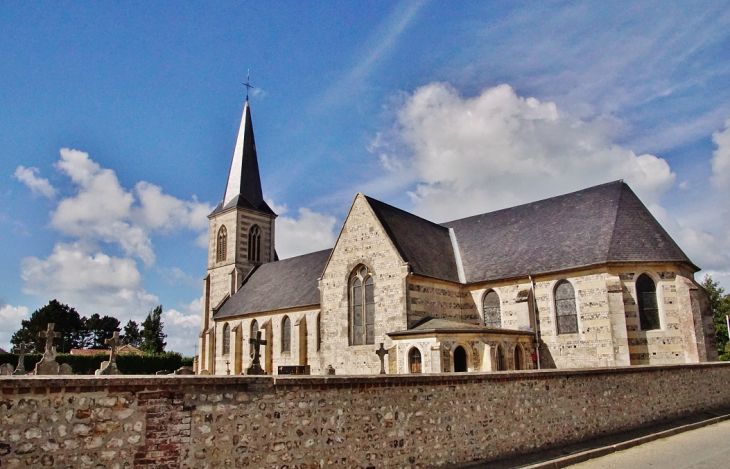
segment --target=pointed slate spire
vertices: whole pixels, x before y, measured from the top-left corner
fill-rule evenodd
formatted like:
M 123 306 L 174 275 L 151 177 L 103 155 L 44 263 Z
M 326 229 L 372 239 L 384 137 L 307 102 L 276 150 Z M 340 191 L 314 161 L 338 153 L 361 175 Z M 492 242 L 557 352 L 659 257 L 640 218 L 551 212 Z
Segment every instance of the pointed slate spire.
M 241 196 L 254 208 L 259 209 L 264 201 L 262 191 L 254 136 L 249 103 L 246 102 L 243 113 L 234 151 L 223 201 L 223 207 L 227 207 L 232 202 Z

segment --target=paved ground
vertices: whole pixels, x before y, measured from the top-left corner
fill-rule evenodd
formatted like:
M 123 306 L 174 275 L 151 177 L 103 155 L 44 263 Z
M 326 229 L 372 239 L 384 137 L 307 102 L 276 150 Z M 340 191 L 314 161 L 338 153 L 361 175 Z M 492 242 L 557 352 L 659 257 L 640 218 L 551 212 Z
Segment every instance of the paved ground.
M 585 462 L 570 466 L 571 469 L 608 469 L 620 468 L 643 469 L 683 469 L 730 468 L 730 420 L 717 424 L 697 429 L 651 442 Z
M 498 461 L 468 463 L 456 467 L 474 469 L 557 469 L 567 467 L 579 469 L 598 469 L 603 468 L 628 469 L 641 468 L 664 469 L 730 468 L 730 408 L 707 412 L 702 412 L 680 419 L 663 422 L 618 434 L 604 436 L 591 440 Z

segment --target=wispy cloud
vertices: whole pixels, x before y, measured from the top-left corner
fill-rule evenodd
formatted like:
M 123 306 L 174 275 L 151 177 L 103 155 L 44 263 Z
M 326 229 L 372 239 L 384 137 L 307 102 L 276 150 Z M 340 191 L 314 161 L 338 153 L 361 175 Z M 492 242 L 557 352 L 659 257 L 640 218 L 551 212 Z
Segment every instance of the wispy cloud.
M 377 68 L 379 62 L 383 61 L 391 52 L 404 32 L 415 19 L 427 0 L 409 0 L 401 2 L 394 7 L 391 13 L 375 30 L 371 35 L 365 38 L 363 50 L 355 59 L 351 68 L 343 74 L 338 80 L 325 90 L 324 95 L 319 99 L 315 108 L 323 109 L 352 99 L 363 87 L 367 78 L 371 76 Z

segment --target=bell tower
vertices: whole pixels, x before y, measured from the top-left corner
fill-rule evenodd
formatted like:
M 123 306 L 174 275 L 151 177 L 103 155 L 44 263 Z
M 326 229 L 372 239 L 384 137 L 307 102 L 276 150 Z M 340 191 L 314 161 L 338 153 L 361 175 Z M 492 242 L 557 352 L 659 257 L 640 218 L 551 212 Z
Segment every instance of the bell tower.
M 202 327 L 199 343 L 198 372 L 205 370 L 210 374 L 215 373 L 215 325 L 212 318 L 214 310 L 237 291 L 248 274 L 260 264 L 275 261 L 275 220 L 277 216 L 263 199 L 250 107 L 247 99 L 244 108 L 223 198 L 209 216 L 209 236 L 207 274 L 204 280 L 203 310 Z

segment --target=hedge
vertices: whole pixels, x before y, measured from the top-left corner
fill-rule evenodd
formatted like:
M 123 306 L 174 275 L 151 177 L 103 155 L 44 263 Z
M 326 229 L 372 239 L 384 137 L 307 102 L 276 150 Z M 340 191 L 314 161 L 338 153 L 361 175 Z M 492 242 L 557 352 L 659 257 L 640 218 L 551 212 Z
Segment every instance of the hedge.
M 183 366 L 192 366 L 193 358 L 183 356 L 176 352 L 167 352 L 159 355 L 145 355 L 123 354 L 117 356 L 117 366 L 122 373 L 131 375 L 142 374 L 154 374 L 159 371 L 166 371 L 173 372 Z M 108 353 L 103 354 L 83 355 L 57 354 L 56 360 L 59 364 L 68 363 L 72 368 L 75 374 L 94 374 L 95 370 L 99 369 L 102 362 L 109 359 Z M 28 371 L 33 370 L 37 362 L 42 358 L 42 354 L 28 354 L 25 358 L 25 366 Z M 0 354 L 0 365 L 7 363 L 17 366 L 18 355 L 10 353 Z

